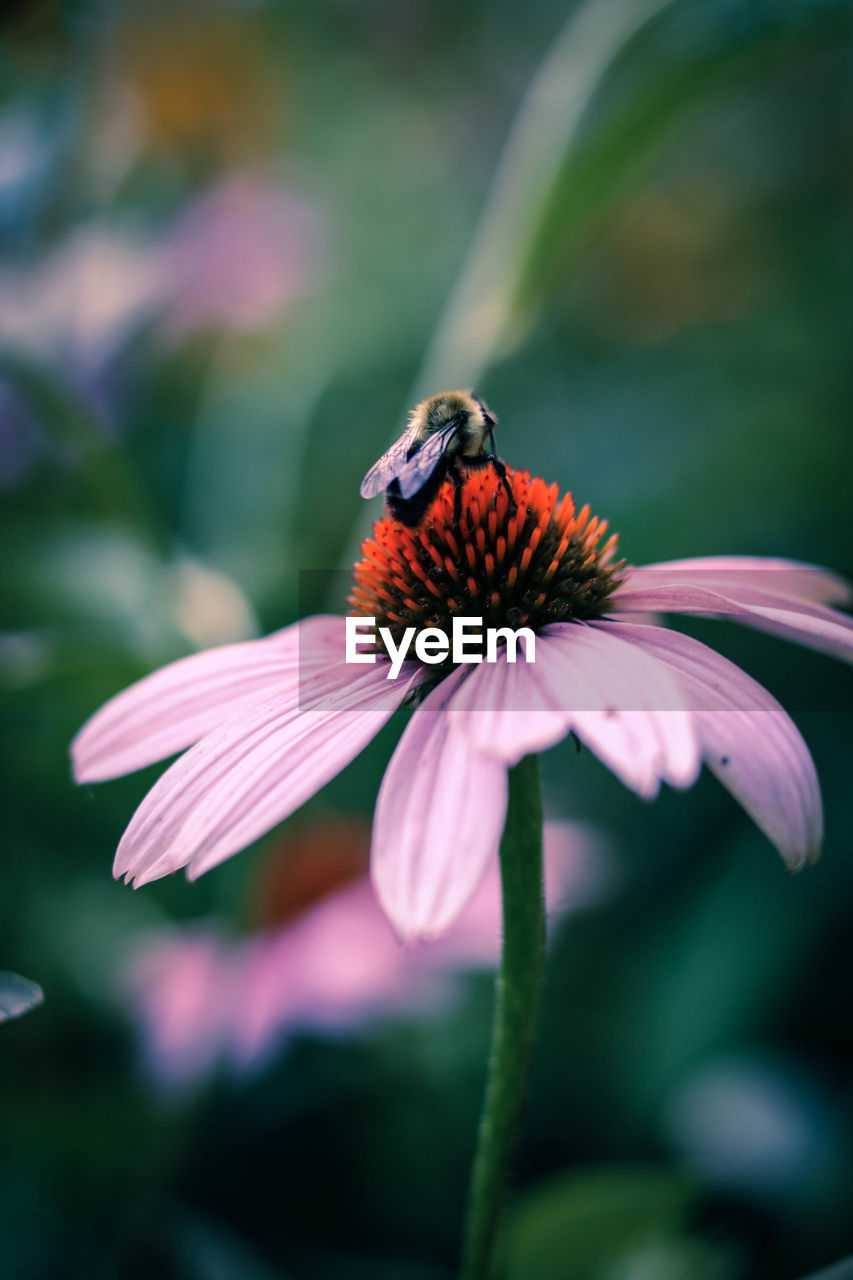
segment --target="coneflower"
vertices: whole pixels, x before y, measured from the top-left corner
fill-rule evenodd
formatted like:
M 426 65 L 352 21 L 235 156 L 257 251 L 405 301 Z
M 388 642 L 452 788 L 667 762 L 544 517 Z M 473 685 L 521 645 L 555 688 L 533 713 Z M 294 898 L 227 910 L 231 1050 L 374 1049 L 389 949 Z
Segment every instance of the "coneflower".
M 191 879 L 229 857 L 284 819 L 356 756 L 406 699 L 417 702 L 379 787 L 371 844 L 371 877 L 382 906 L 402 939 L 433 938 L 447 930 L 469 904 L 500 846 L 503 945 L 488 1082 L 472 1176 L 461 1277 L 482 1280 L 487 1276 L 509 1158 L 532 1050 L 543 967 L 545 922 L 542 874 L 542 807 L 536 754 L 572 733 L 637 794 L 652 799 L 662 782 L 688 788 L 705 762 L 773 842 L 791 870 L 817 857 L 822 839 L 822 802 L 812 758 L 794 723 L 766 690 L 709 646 L 657 624 L 657 614 L 672 612 L 728 617 L 851 661 L 853 620 L 827 606 L 849 600 L 848 585 L 828 571 L 785 561 L 731 557 L 678 561 L 634 570 L 616 559 L 616 541 L 588 511 L 526 472 L 479 467 L 460 481 L 448 478 L 415 529 L 384 518 L 364 545 L 350 599 L 353 613 L 369 619 L 386 647 L 347 657 L 348 619 L 312 617 L 268 638 L 184 658 L 111 699 L 82 729 L 71 746 L 78 781 L 110 778 L 189 747 L 145 797 L 120 842 L 113 872 L 139 885 L 185 866 Z M 486 662 L 451 647 L 454 627 L 465 617 L 493 630 Z M 414 660 L 401 656 L 417 632 L 436 643 Z M 509 637 L 525 640 L 524 662 Z
M 481 615 L 486 626 L 530 627 L 536 635 L 536 661 L 468 665 L 404 663 L 398 680 L 388 680 L 387 657 L 356 667 L 346 664 L 343 617 L 314 616 L 261 640 L 226 646 L 179 660 L 117 695 L 89 720 L 72 743 L 73 772 L 80 783 L 116 777 L 190 747 L 150 789 L 120 842 L 113 872 L 139 885 L 186 866 L 191 879 L 217 865 L 287 817 L 355 757 L 413 691 L 423 693 L 392 757 L 379 793 L 372 842 L 372 876 L 384 908 L 402 938 L 436 936 L 458 916 L 497 849 L 506 814 L 508 767 L 572 733 L 639 795 L 651 799 L 662 782 L 689 787 L 704 761 L 768 835 L 792 870 L 817 856 L 822 836 L 821 800 L 813 762 L 798 730 L 772 696 L 731 662 L 695 639 L 655 624 L 649 616 L 669 611 L 727 617 L 850 660 L 853 656 L 853 621 L 827 605 L 849 599 L 847 584 L 829 571 L 781 560 L 740 557 L 702 558 L 629 569 L 616 556 L 616 539 L 584 508 L 523 471 L 507 471 L 514 504 L 493 469 L 470 472 L 463 485 L 460 519 L 454 520 L 454 485 L 446 481 L 421 525 L 411 530 L 387 518 L 378 521 L 355 570 L 351 606 L 397 634 L 409 626 L 448 629 L 455 615 Z

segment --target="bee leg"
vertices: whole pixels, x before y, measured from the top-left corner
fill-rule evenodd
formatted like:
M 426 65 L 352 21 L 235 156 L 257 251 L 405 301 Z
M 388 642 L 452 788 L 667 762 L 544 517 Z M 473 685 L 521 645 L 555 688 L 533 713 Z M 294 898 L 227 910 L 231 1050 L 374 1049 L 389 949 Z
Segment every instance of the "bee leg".
M 508 479 L 506 465 L 501 458 L 494 454 L 482 454 L 464 458 L 464 466 L 469 470 L 478 470 L 491 465 L 497 474 L 506 491 L 511 511 L 517 511 L 518 506 Z
M 462 493 L 464 482 L 464 473 L 461 473 L 458 469 L 454 468 L 451 472 L 455 488 L 454 496 L 453 519 L 454 527 L 461 532 L 462 497 Z
M 502 483 L 506 491 L 511 510 L 517 511 L 518 506 L 508 479 L 506 466 L 503 460 L 495 455 L 490 455 L 487 460 L 492 464 Z

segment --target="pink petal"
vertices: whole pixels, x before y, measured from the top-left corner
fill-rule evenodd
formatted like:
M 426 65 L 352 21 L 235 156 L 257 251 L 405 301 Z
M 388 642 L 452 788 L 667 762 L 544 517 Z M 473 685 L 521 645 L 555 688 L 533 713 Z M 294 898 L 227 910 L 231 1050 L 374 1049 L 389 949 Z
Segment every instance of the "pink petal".
M 512 766 L 527 754 L 547 749 L 566 736 L 570 727 L 570 715 L 561 701 L 556 703 L 547 683 L 540 679 L 539 637 L 536 637 L 536 659 L 532 664 L 519 655 L 515 664 L 508 663 L 501 653 L 496 663 L 485 663 L 472 667 L 468 676 L 453 694 L 449 710 L 454 726 L 465 735 L 476 750 L 496 756 Z
M 409 665 L 396 681 L 388 681 L 384 664 L 360 667 L 355 672 L 338 658 L 336 666 L 330 661 L 325 670 L 277 696 L 255 702 L 207 736 L 171 766 L 143 800 L 119 844 L 113 871 L 142 884 L 187 865 L 192 879 L 238 851 L 284 819 L 350 762 L 382 727 L 406 695 L 418 673 Z
M 625 588 L 632 590 L 642 587 L 681 584 L 697 586 L 727 588 L 752 587 L 801 600 L 827 604 L 848 604 L 853 596 L 850 584 L 837 574 L 822 567 L 779 558 L 740 556 L 709 556 L 657 563 L 630 569 Z
M 446 704 L 469 673 L 462 667 L 443 680 L 416 711 L 401 738 L 383 778 L 375 812 L 370 871 L 381 905 L 403 940 L 434 937 L 450 926 L 468 903 L 499 845 L 507 805 L 507 770 L 504 762 L 473 750 L 462 734 L 456 732 Z
M 307 914 L 270 935 L 252 940 L 253 962 L 247 974 L 244 997 L 233 1027 L 233 1057 L 243 1067 L 278 1046 L 287 1034 L 307 1027 L 334 1034 L 346 1031 L 395 1008 L 420 1004 L 426 990 L 408 970 L 407 953 L 399 944 L 379 908 L 373 890 L 365 879 L 326 899 Z
M 749 587 L 705 587 L 677 584 L 633 588 L 628 584 L 612 596 L 613 613 L 630 612 L 665 611 L 689 614 L 707 614 L 734 618 L 741 623 L 800 643 L 848 662 L 853 662 L 853 618 L 821 605 Z
M 308 1028 L 327 1034 L 344 1033 L 393 1011 L 419 1012 L 433 1009 L 454 992 L 450 976 L 455 970 L 496 965 L 500 957 L 501 901 L 499 865 L 494 858 L 465 910 L 440 941 L 415 948 L 401 947 L 382 914 L 372 887 L 364 877 L 324 898 L 304 914 L 272 931 L 241 940 L 226 942 L 215 928 L 195 928 L 184 933 L 157 932 L 125 968 L 123 985 L 143 1031 L 146 1055 L 164 1084 L 183 1084 L 205 1073 L 223 1056 L 241 1072 L 264 1063 L 294 1032 Z M 555 820 L 544 824 L 543 839 L 546 898 L 554 914 L 588 903 L 607 887 L 606 849 L 593 828 Z
M 621 622 L 599 624 L 615 634 L 626 635 L 635 643 L 677 672 L 695 709 L 695 717 L 706 763 L 774 844 L 791 870 L 817 858 L 822 840 L 822 810 L 818 779 L 808 748 L 788 715 L 766 690 L 735 665 L 693 638 L 669 630 Z
M 633 654 L 628 647 L 598 638 L 592 626 L 561 623 L 537 637 L 536 661 L 488 664 L 476 666 L 452 700 L 452 714 L 461 731 L 478 751 L 495 755 L 512 765 L 527 753 L 545 749 L 566 736 L 572 727 L 629 786 L 645 795 L 655 795 L 661 778 L 683 787 L 693 782 L 700 764 L 698 750 L 681 691 L 668 673 Z M 572 645 L 568 662 L 560 645 Z
M 290 931 L 285 928 L 270 934 L 263 933 L 240 944 L 240 955 L 234 959 L 241 969 L 241 989 L 229 1032 L 228 1054 L 239 1068 L 245 1069 L 264 1060 L 283 1043 L 292 1021 L 294 1007 L 298 1007 L 298 994 L 301 976 L 298 968 L 291 963 Z
M 146 1065 L 158 1082 L 169 1087 L 181 1086 L 208 1072 L 225 1047 L 239 1002 L 240 976 L 233 963 L 230 948 L 214 928 L 197 927 L 182 933 L 175 930 L 159 930 L 128 958 L 120 982 L 140 1022 Z
M 84 725 L 73 740 L 71 750 L 74 777 L 79 782 L 101 781 L 131 772 L 185 749 L 265 693 L 292 687 L 315 659 L 328 654 L 333 643 L 343 647 L 342 621 L 335 617 L 317 617 L 287 628 L 261 640 L 223 646 L 183 658 L 138 681 L 106 703 Z
M 609 893 L 614 885 L 613 851 L 605 834 L 592 824 L 546 818 L 543 827 L 544 874 L 548 912 L 556 917 L 565 912 L 583 908 L 599 901 Z
M 567 911 L 581 907 L 601 896 L 608 886 L 607 848 L 598 833 L 588 825 L 558 820 L 546 820 L 543 826 L 543 868 L 549 923 Z M 407 953 L 414 964 L 435 969 L 448 969 L 496 966 L 500 960 L 502 921 L 500 863 L 496 858 L 489 865 L 475 893 L 460 916 L 441 938 Z
M 536 639 L 535 678 L 554 714 L 562 718 L 563 734 L 573 731 L 623 782 L 644 797 L 654 797 L 662 780 L 682 788 L 693 783 L 701 763 L 692 718 L 679 684 L 670 671 L 638 649 L 605 632 L 598 624 L 551 624 Z M 511 714 L 503 723 L 474 713 L 461 728 L 477 749 L 511 760 L 515 755 Z M 506 668 L 506 683 L 529 680 L 518 665 Z

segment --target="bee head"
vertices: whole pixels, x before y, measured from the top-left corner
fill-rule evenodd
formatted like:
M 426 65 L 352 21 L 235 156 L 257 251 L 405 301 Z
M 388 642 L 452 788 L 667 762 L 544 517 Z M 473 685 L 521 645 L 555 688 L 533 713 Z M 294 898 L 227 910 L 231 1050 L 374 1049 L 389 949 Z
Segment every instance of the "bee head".
M 498 420 L 496 415 L 491 411 L 483 400 L 478 396 L 472 394 L 472 397 L 482 415 L 484 424 L 487 430 L 493 429 L 497 424 Z
M 423 436 L 432 435 L 453 420 L 457 420 L 462 428 L 470 422 L 475 429 L 486 432 L 495 425 L 497 420 L 482 400 L 466 389 L 438 393 L 417 405 L 411 416 L 411 421 L 416 424 Z

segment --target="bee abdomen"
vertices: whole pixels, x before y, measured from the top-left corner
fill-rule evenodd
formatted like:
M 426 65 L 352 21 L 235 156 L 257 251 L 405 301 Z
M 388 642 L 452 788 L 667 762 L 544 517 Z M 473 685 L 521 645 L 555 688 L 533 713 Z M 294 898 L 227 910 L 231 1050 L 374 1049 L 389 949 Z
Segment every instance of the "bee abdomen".
M 409 527 L 414 527 L 419 524 L 427 509 L 435 498 L 448 470 L 449 458 L 443 457 L 422 487 L 409 499 L 402 498 L 398 479 L 393 479 L 385 492 L 386 509 L 392 518 Z

